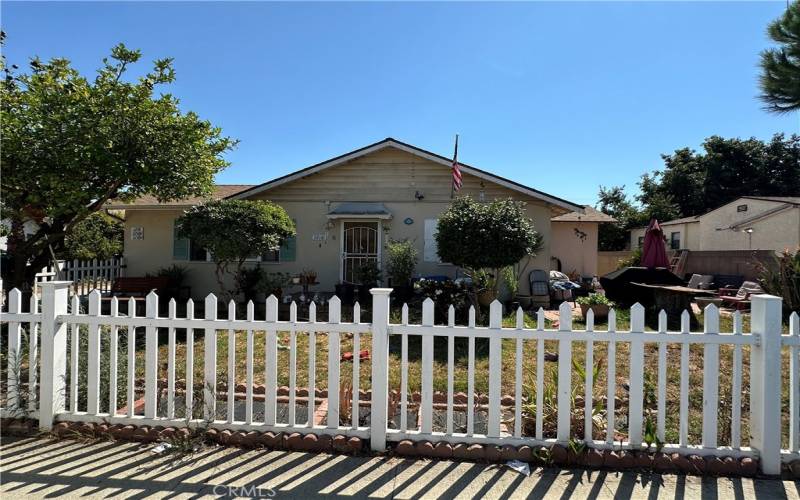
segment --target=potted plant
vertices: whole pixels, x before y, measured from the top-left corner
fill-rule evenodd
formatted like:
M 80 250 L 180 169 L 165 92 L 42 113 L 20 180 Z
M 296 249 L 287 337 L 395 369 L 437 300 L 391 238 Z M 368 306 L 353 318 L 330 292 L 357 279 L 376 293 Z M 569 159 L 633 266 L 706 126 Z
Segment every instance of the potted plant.
M 168 267 L 159 269 L 156 276 L 167 278 L 168 282 L 167 288 L 164 292 L 167 298 L 173 298 L 178 299 L 182 298 L 180 294 L 184 282 L 188 273 L 187 268 L 177 265 L 173 265 Z
M 418 260 L 418 253 L 413 241 L 405 240 L 389 240 L 386 246 L 387 254 L 387 265 L 390 283 L 394 290 L 393 297 L 400 301 L 407 301 L 411 296 L 413 292 L 413 288 L 411 282 Z
M 300 283 L 303 284 L 312 285 L 317 284 L 317 272 L 312 269 L 304 268 L 300 275 Z
M 499 295 L 495 276 L 485 269 L 480 269 L 472 273 L 472 279 L 477 295 L 478 304 L 484 307 L 488 307 Z
M 583 317 L 585 318 L 587 313 L 590 309 L 593 311 L 595 319 L 608 317 L 609 309 L 614 306 L 614 303 L 607 298 L 604 294 L 598 293 L 592 293 L 590 294 L 576 299 L 576 303 L 580 306 Z

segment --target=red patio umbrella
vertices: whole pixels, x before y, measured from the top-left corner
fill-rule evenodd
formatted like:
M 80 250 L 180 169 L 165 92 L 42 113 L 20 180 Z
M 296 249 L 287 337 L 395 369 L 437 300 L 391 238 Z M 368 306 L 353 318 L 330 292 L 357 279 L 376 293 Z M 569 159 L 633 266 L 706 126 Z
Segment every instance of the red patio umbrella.
M 664 237 L 663 232 L 657 220 L 653 218 L 648 227 L 644 238 L 641 265 L 648 268 L 662 267 L 666 268 L 670 265 L 667 257 Z

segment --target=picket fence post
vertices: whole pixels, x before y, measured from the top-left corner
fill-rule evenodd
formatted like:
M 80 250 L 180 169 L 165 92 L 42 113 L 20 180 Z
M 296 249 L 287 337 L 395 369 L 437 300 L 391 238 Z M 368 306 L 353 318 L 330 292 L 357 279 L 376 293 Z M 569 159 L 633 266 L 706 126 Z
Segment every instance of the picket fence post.
M 781 360 L 782 298 L 769 295 L 754 295 L 751 300 L 751 328 L 752 334 L 761 336 L 759 343 L 752 346 L 751 355 L 751 446 L 759 452 L 760 462 L 762 473 L 768 475 L 779 475 L 781 471 Z
M 65 409 L 67 366 L 67 323 L 57 323 L 57 316 L 68 313 L 69 290 L 72 283 L 68 281 L 49 281 L 40 284 L 42 296 L 41 319 L 41 346 L 39 416 L 39 428 L 47 430 L 52 429 L 55 415 Z
M 371 406 L 370 440 L 372 451 L 385 451 L 386 443 L 388 384 L 388 349 L 389 345 L 388 334 L 391 288 L 373 288 L 369 291 L 372 295 L 372 383 Z

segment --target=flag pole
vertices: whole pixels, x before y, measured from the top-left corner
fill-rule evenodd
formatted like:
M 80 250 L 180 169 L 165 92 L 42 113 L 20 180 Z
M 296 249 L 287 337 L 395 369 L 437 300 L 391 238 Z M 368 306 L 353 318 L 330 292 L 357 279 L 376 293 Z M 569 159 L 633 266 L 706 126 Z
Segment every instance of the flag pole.
M 455 169 L 457 162 L 458 139 L 458 133 L 455 136 L 455 145 L 454 150 L 453 163 L 451 167 L 451 191 L 450 198 L 453 199 L 454 197 L 454 189 L 453 170 Z

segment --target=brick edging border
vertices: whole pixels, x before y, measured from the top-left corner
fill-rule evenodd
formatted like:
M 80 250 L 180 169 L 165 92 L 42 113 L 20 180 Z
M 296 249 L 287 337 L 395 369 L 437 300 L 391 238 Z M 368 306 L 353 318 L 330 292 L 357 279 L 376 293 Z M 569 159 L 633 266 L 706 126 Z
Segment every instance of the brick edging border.
M 402 457 L 416 457 L 436 459 L 451 459 L 493 463 L 518 460 L 540 467 L 577 467 L 618 471 L 653 471 L 657 473 L 682 473 L 696 475 L 747 477 L 758 477 L 759 460 L 748 457 L 743 458 L 673 454 L 642 451 L 585 449 L 579 452 L 558 444 L 548 447 L 458 443 L 402 440 L 390 446 L 389 453 Z M 289 432 L 270 432 L 221 430 L 216 428 L 196 429 L 156 426 L 140 426 L 117 424 L 77 422 L 58 422 L 51 433 L 61 439 L 78 438 L 105 439 L 145 443 L 166 442 L 183 437 L 187 439 L 199 430 L 205 433 L 197 438 L 206 443 L 250 449 L 268 449 L 327 453 L 368 454 L 367 440 L 352 436 Z M 34 436 L 38 433 L 36 420 L 22 418 L 18 419 L 0 419 L 0 435 Z M 800 479 L 800 459 L 783 465 L 783 478 Z

